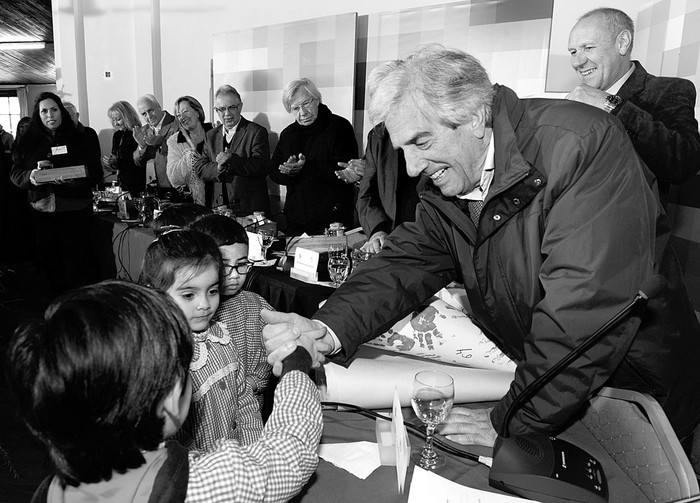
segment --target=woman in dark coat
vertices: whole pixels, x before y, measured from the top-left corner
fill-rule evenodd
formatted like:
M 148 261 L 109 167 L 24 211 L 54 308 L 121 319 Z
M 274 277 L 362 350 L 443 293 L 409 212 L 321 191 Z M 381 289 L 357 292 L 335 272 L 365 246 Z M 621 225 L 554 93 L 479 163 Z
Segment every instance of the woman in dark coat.
M 357 156 L 358 148 L 352 125 L 345 119 L 332 113 L 322 102 L 321 94 L 310 79 L 302 78 L 289 82 L 283 92 L 283 103 L 286 110 L 294 115 L 296 121 L 283 130 L 271 161 L 270 177 L 274 182 L 286 186 L 287 191 L 284 209 L 288 235 L 311 234 L 320 234 L 333 222 L 342 222 L 347 228 L 353 224 L 353 207 L 354 187 L 337 177 L 338 162 L 344 162 Z
M 96 263 L 90 253 L 90 233 L 92 225 L 92 188 L 100 179 L 100 155 L 93 142 L 82 132 L 77 129 L 58 96 L 52 93 L 45 92 L 38 96 L 34 106 L 31 122 L 27 130 L 14 145 L 11 178 L 14 184 L 27 191 L 29 202 L 32 207 L 32 219 L 36 235 L 38 264 L 46 273 L 55 294 L 70 288 L 85 284 L 95 279 L 91 265 Z M 43 183 L 36 178 L 40 164 L 45 169 L 83 165 L 86 169 L 86 177 L 71 179 L 60 179 Z
M 118 174 L 118 179 L 123 191 L 129 191 L 133 197 L 138 197 L 141 191 L 145 190 L 146 180 L 146 170 L 137 164 L 134 158 L 134 153 L 139 146 L 133 135 L 134 128 L 139 127 L 140 123 L 139 115 L 131 104 L 125 101 L 117 101 L 108 110 L 108 115 L 115 131 L 113 135 L 111 155 L 102 157 L 102 165 L 108 172 L 116 170 Z

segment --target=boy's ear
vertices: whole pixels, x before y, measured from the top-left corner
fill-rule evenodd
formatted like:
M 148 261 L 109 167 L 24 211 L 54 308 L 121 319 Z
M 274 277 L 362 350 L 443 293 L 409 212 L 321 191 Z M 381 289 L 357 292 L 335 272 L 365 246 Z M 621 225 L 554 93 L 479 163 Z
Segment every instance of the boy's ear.
M 183 389 L 183 381 L 179 378 L 171 390 L 158 405 L 157 412 L 158 416 L 164 418 L 164 438 L 174 435 L 184 422 L 187 416 L 189 410 L 191 394 L 191 389 L 189 386 L 189 378 L 185 382 L 185 389 Z

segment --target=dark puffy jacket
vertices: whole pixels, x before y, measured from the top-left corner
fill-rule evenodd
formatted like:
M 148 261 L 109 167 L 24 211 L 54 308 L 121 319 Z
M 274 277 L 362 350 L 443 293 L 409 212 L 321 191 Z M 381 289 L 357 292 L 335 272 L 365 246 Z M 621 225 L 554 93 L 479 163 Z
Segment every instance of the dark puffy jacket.
M 377 335 L 453 279 L 465 284 L 475 323 L 518 364 L 512 387 L 492 412 L 492 423 L 498 431 L 507 408 L 520 391 L 621 310 L 655 271 L 666 274 L 670 287 L 650 305 L 642 317 L 629 318 L 545 387 L 511 422 L 510 431 L 518 433 L 530 430 L 555 432 L 570 420 L 597 389 L 606 384 L 652 393 L 664 408 L 679 437 L 687 435 L 700 420 L 700 390 L 696 384 L 696 369 L 700 367 L 700 330 L 671 249 L 665 245 L 669 235 L 652 176 L 640 160 L 619 121 L 598 109 L 572 102 L 539 99 L 519 100 L 510 89 L 498 86 L 494 103 L 495 173 L 481 216 L 478 231 L 454 200 L 443 197 L 430 181 L 422 193 L 415 223 L 404 224 L 390 235 L 388 248 L 367 263 L 363 274 L 352 276 L 315 315 L 335 331 L 345 349 L 337 359 L 343 361 L 354 353 L 358 344 Z

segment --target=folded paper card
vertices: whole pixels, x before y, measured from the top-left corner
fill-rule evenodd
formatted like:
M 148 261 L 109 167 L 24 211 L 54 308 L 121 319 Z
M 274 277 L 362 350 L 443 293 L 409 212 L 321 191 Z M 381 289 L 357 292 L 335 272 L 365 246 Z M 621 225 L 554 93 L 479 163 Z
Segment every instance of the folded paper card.
M 398 492 L 403 495 L 404 491 L 407 470 L 410 463 L 410 445 L 406 428 L 403 419 L 403 414 L 397 389 L 395 387 L 392 410 L 392 431 L 394 439 Z

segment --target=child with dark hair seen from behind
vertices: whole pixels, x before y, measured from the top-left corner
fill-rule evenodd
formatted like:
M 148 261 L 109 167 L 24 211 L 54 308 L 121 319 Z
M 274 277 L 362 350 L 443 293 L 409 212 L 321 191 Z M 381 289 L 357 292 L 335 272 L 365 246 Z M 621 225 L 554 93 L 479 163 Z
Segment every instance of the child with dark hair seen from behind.
M 185 448 L 205 451 L 213 448 L 220 438 L 235 438 L 243 444 L 250 444 L 257 440 L 262 430 L 262 420 L 259 406 L 246 379 L 246 371 L 233 338 L 225 323 L 212 320 L 219 305 L 219 291 L 223 268 L 220 250 L 209 236 L 194 230 L 174 230 L 161 235 L 148 247 L 138 282 L 169 294 L 184 313 L 189 323 L 193 338 L 194 356 L 190 366 L 190 375 L 192 382 L 192 412 L 176 436 Z
M 188 320 L 172 299 L 158 290 L 120 281 L 108 281 L 70 291 L 53 302 L 42 318 L 19 329 L 10 342 L 6 366 L 10 388 L 16 397 L 20 414 L 34 435 L 48 447 L 57 472 L 45 480 L 36 491 L 32 502 L 118 501 L 169 501 L 207 502 L 218 501 L 287 501 L 298 493 L 317 467 L 317 450 L 322 428 L 322 416 L 317 391 L 307 374 L 312 360 L 305 347 L 299 347 L 284 361 L 282 376 L 276 391 L 275 408 L 259 440 L 248 446 L 236 440 L 222 440 L 208 453 L 188 452 L 174 440 L 165 441 L 185 422 L 190 404 L 191 382 L 188 371 L 194 352 Z
M 212 210 L 202 205 L 194 203 L 174 203 L 164 208 L 158 216 L 151 221 L 150 226 L 156 237 L 169 230 L 186 228 L 201 218 L 212 214 Z
M 239 354 L 243 360 L 246 371 L 246 377 L 256 395 L 262 411 L 264 404 L 265 390 L 269 383 L 272 369 L 268 362 L 262 333 L 265 323 L 260 314 L 262 309 L 274 310 L 260 295 L 242 289 L 252 265 L 248 258 L 248 237 L 246 231 L 237 221 L 222 215 L 209 215 L 192 224 L 191 228 L 202 232 L 213 238 L 222 254 L 225 274 L 222 283 L 220 305 L 213 320 L 224 322 L 232 336 Z

